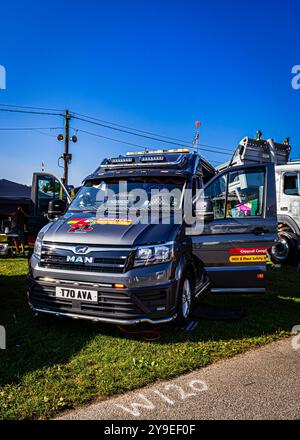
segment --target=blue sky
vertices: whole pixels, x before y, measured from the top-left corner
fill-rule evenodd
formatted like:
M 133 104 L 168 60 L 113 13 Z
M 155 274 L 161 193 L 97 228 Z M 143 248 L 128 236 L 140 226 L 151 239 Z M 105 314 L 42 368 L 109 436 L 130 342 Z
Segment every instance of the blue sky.
M 202 122 L 200 142 L 232 149 L 244 135 L 254 135 L 257 129 L 263 130 L 265 136 L 280 140 L 289 135 L 294 146 L 293 157 L 300 157 L 300 135 L 299 124 L 300 92 L 291 88 L 291 67 L 300 63 L 299 38 L 300 6 L 298 1 L 218 0 L 214 1 L 170 0 L 121 0 L 105 2 L 101 0 L 44 0 L 40 2 L 33 0 L 2 2 L 0 8 L 0 65 L 5 66 L 7 74 L 7 90 L 0 90 L 0 103 L 46 107 L 72 110 L 124 125 L 192 141 L 195 132 L 194 121 L 198 119 Z M 33 171 L 40 170 L 43 159 L 47 170 L 62 175 L 62 170 L 57 167 L 57 160 L 64 146 L 55 139 L 60 130 L 42 130 L 42 132 L 0 132 L 0 177 L 30 184 Z M 98 165 L 104 157 L 125 152 L 131 147 L 78 132 L 79 143 L 72 145 L 73 160 L 70 171 L 70 181 L 77 184 Z M 62 127 L 62 117 L 35 116 L 0 112 L 0 128 L 17 127 Z M 154 148 L 168 145 L 127 135 L 73 120 L 71 126 L 118 139 Z M 228 156 L 214 153 L 203 153 L 212 163 L 225 162 Z

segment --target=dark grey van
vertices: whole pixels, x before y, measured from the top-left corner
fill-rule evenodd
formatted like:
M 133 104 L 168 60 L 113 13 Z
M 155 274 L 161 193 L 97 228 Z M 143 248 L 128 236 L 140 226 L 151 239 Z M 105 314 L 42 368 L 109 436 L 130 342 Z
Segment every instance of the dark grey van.
M 38 234 L 30 264 L 28 279 L 28 295 L 29 303 L 34 312 L 113 323 L 132 324 L 141 322 L 162 323 L 177 319 L 182 322 L 189 319 L 195 298 L 209 289 L 214 293 L 228 292 L 264 293 L 265 285 L 267 250 L 274 244 L 277 234 L 276 201 L 274 167 L 272 163 L 231 167 L 219 173 L 200 156 L 185 150 L 134 153 L 123 157 L 107 159 L 86 179 L 73 201 L 69 204 L 58 195 L 61 184 L 55 177 L 44 173 L 35 173 L 33 183 L 33 201 L 35 207 L 42 206 L 44 213 L 53 218 Z M 114 219 L 104 211 L 100 216 L 98 210 L 104 200 L 102 196 L 110 190 L 117 194 L 116 203 L 119 208 L 122 195 L 118 188 L 121 181 L 126 182 L 128 189 L 136 191 L 142 190 L 148 192 L 164 188 L 181 191 L 182 199 L 171 202 L 182 204 L 189 190 L 194 215 L 202 220 L 202 228 L 188 227 L 184 218 L 180 224 L 174 222 L 172 208 L 169 223 L 154 220 L 144 224 L 129 220 L 125 214 L 117 214 Z M 202 194 L 200 209 L 197 203 L 198 193 Z

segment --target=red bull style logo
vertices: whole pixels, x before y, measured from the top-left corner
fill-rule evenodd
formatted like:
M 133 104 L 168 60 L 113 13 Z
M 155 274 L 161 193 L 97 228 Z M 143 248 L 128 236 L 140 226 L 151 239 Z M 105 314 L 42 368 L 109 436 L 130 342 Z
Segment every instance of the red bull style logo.
M 71 233 L 84 233 L 88 232 L 93 231 L 93 225 L 109 225 L 128 226 L 132 224 L 132 221 L 128 219 L 120 219 L 104 218 L 100 218 L 93 217 L 89 218 L 73 218 L 66 223 L 71 226 L 68 232 Z

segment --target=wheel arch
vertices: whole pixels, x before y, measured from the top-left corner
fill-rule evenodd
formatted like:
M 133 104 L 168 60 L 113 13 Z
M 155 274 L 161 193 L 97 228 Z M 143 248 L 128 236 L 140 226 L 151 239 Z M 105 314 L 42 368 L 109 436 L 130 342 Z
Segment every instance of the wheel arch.
M 300 236 L 300 228 L 296 221 L 292 218 L 288 216 L 284 215 L 278 215 L 278 232 L 280 232 L 280 230 L 285 230 L 282 228 L 289 228 L 290 232 L 291 232 L 297 236 Z
M 204 265 L 202 261 L 192 256 L 189 256 L 183 255 L 180 260 L 176 267 L 175 276 L 178 281 L 182 276 L 183 272 L 188 271 L 191 275 L 193 278 L 194 283 L 195 283 L 202 277 L 204 269 Z

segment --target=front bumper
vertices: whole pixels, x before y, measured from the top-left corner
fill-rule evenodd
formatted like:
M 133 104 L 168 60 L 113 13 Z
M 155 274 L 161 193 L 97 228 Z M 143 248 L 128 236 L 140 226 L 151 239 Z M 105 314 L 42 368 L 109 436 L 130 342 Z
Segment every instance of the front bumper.
M 178 282 L 167 277 L 168 268 L 143 268 L 123 274 L 122 281 L 119 276 L 115 279 L 110 273 L 110 283 L 124 283 L 125 288 L 116 288 L 106 280 L 93 274 L 93 280 L 80 275 L 77 279 L 69 273 L 67 279 L 63 276 L 67 274 L 47 273 L 36 266 L 32 273 L 27 276 L 27 294 L 30 306 L 34 312 L 80 319 L 117 324 L 135 324 L 144 322 L 153 324 L 169 322 L 176 318 L 176 303 Z M 98 302 L 94 303 L 64 298 L 56 298 L 56 287 L 72 288 L 71 287 L 98 291 Z M 154 281 L 155 273 L 165 273 L 164 279 Z
M 169 317 L 157 319 L 153 319 L 145 317 L 134 319 L 125 319 L 127 320 L 112 318 L 99 317 L 84 315 L 80 315 L 71 313 L 59 312 L 50 310 L 40 309 L 36 308 L 31 305 L 32 310 L 36 313 L 47 314 L 57 317 L 65 317 L 75 319 L 83 319 L 91 321 L 96 323 L 98 322 L 102 322 L 110 324 L 129 325 L 133 325 L 142 323 L 157 324 L 162 324 L 170 322 L 176 319 L 177 313 Z

